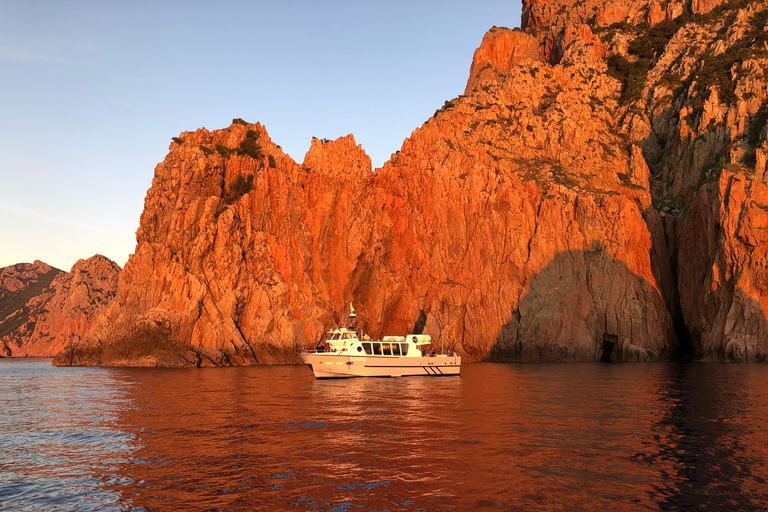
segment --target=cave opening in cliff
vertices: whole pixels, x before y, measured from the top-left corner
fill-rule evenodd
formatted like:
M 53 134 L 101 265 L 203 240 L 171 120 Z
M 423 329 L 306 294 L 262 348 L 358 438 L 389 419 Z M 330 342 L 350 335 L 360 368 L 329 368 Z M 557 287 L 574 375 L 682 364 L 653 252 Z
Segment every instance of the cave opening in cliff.
M 427 319 L 426 313 L 422 310 L 420 310 L 419 316 L 414 325 L 412 332 L 414 334 L 423 334 L 424 329 L 426 325 Z
M 690 361 L 701 354 L 700 334 L 696 333 L 691 334 L 687 328 L 681 314 L 673 318 L 673 325 L 677 341 L 677 346 L 673 355 L 675 360 L 682 361 Z
M 603 345 L 602 354 L 600 360 L 602 362 L 611 362 L 611 355 L 615 347 L 618 342 L 618 336 L 608 334 L 604 334 L 603 339 Z

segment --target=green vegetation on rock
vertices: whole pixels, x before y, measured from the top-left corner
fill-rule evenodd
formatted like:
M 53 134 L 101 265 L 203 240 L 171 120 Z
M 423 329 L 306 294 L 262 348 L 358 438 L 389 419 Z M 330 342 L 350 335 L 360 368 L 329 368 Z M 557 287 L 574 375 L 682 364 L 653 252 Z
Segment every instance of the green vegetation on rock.
M 229 148 L 220 144 L 216 144 L 215 147 L 216 147 L 216 151 L 224 158 L 228 158 L 232 156 L 232 155 L 236 153 L 236 149 Z
M 241 174 L 232 182 L 229 188 L 229 192 L 227 195 L 225 200 L 226 204 L 231 204 L 249 192 L 254 189 L 254 174 L 248 174 L 247 177 Z
M 247 155 L 255 159 L 259 159 L 263 158 L 263 154 L 261 148 L 257 142 L 260 137 L 259 132 L 250 129 L 246 134 L 246 136 L 237 149 L 232 151 L 237 151 L 238 154 Z

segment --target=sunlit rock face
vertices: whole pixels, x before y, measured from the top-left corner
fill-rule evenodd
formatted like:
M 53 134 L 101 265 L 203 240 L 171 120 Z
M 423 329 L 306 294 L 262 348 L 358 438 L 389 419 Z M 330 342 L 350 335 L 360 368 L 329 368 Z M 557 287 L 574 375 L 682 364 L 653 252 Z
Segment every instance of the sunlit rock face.
M 264 126 L 237 121 L 224 130 L 181 133 L 158 168 L 146 199 L 135 252 L 121 274 L 117 295 L 82 342 L 59 355 L 56 364 L 163 365 L 215 365 L 289 362 L 341 320 L 350 301 L 356 305 L 360 325 L 373 336 L 409 333 L 419 317 L 435 342 L 471 360 L 580 361 L 648 361 L 683 356 L 750 361 L 765 360 L 767 302 L 765 212 L 766 120 L 766 2 L 613 2 L 525 1 L 522 30 L 491 28 L 476 51 L 464 94 L 451 100 L 411 134 L 383 168 L 372 170 L 369 158 L 351 135 L 332 141 L 315 139 L 300 166 L 271 141 Z
M 157 166 L 137 235 L 137 246 L 120 277 L 118 296 L 79 348 L 62 353 L 56 364 L 164 365 L 216 365 L 294 362 L 300 349 L 318 339 L 329 325 L 339 320 L 341 309 L 358 289 L 369 289 L 371 260 L 390 242 L 375 234 L 388 228 L 388 218 L 374 204 L 383 202 L 374 190 L 370 159 L 350 135 L 333 142 L 314 140 L 303 165 L 297 164 L 271 141 L 264 127 L 237 122 L 225 130 L 184 133 L 172 144 L 166 160 Z
M 53 357 L 66 346 L 80 340 L 90 327 L 95 317 L 114 296 L 117 288 L 117 278 L 120 268 L 113 262 L 99 254 L 86 260 L 79 260 L 67 274 L 38 261 L 32 264 L 19 264 L 0 270 L 0 318 L 0 354 L 9 357 Z

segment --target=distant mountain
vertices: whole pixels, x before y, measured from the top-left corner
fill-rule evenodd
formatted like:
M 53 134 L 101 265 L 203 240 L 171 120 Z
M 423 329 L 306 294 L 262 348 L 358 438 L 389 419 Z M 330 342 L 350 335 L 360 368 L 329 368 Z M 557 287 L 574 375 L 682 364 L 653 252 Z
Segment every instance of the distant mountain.
M 768 139 L 768 1 L 619 1 L 525 0 L 522 29 L 491 28 L 475 52 L 464 94 L 449 101 L 412 134 L 382 168 L 372 172 L 370 160 L 351 135 L 332 141 L 315 139 L 301 165 L 270 140 L 265 127 L 236 119 L 226 130 L 185 132 L 175 139 L 165 160 L 157 166 L 137 234 L 137 248 L 122 274 L 117 296 L 84 339 L 58 356 L 55 364 L 154 365 L 223 365 L 296 361 L 298 351 L 316 341 L 354 302 L 362 326 L 372 335 L 409 333 L 417 321 L 438 342 L 472 360 L 561 361 L 651 361 L 681 356 L 713 360 L 764 361 L 768 358 Z
M 0 356 L 11 357 L 52 357 L 67 345 L 79 340 L 86 333 L 95 317 L 116 294 L 119 266 L 100 254 L 85 260 L 79 260 L 68 274 L 39 261 L 14 265 L 0 269 Z

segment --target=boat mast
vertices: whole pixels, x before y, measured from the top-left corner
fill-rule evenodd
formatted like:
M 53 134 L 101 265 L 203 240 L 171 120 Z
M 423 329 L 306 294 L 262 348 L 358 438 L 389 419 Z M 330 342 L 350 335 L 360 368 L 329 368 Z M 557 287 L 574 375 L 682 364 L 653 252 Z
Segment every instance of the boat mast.
M 350 313 L 348 317 L 348 324 L 350 325 L 350 329 L 354 331 L 355 329 L 356 331 L 356 319 L 357 315 L 356 314 L 353 306 L 351 302 L 350 303 Z

